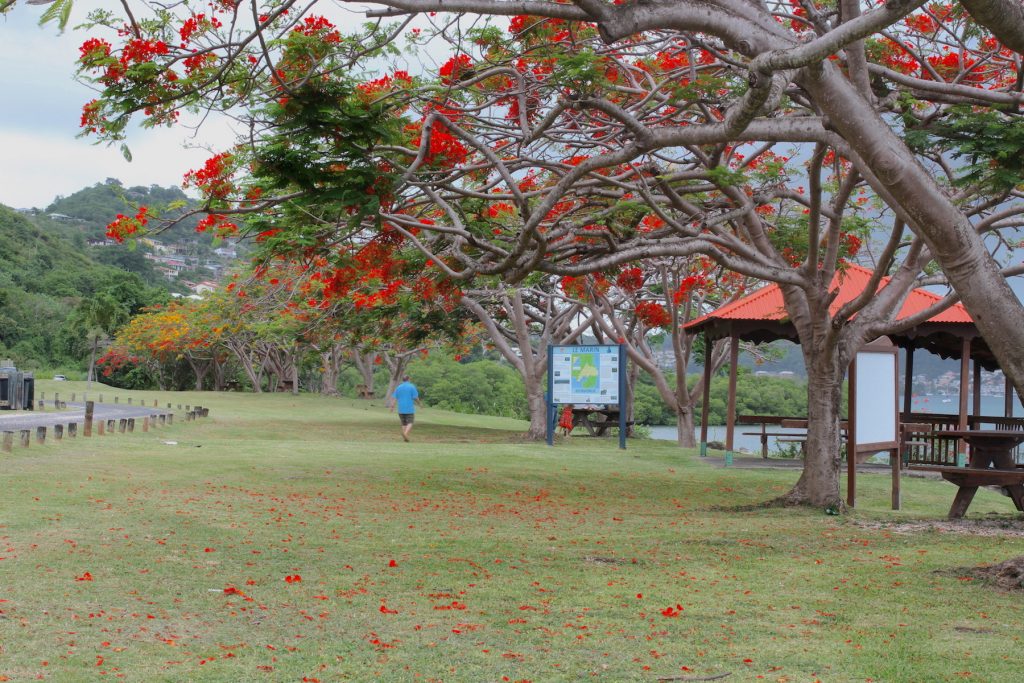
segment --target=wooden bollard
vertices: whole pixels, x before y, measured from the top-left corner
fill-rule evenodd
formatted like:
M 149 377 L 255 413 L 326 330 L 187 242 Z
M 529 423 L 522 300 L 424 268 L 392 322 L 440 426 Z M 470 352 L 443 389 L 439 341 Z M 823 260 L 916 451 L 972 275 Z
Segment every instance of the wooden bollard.
M 189 405 L 185 405 L 185 409 L 186 411 L 190 411 L 191 410 L 191 406 Z
M 194 413 L 193 411 L 189 411 L 185 413 L 185 417 L 187 423 L 194 420 Z
M 31 436 L 31 429 L 24 429 L 20 431 L 20 436 L 21 446 L 26 448 L 30 446 Z
M 4 431 L 3 434 L 2 448 L 3 452 L 10 453 L 13 451 L 13 447 L 14 431 Z
M 135 424 L 135 418 L 128 418 L 127 421 L 127 430 L 130 434 L 134 432 Z
M 128 405 L 132 405 L 132 401 L 133 401 L 132 397 L 128 397 L 127 399 L 127 403 Z
M 41 398 L 38 402 L 38 408 L 41 412 L 45 409 L 45 403 Z
M 54 424 L 54 441 L 61 441 L 63 437 L 63 429 L 64 429 L 62 424 Z
M 47 426 L 38 426 L 36 429 L 36 443 L 40 445 L 45 444 L 46 438 Z
M 60 404 L 60 409 L 63 410 L 67 408 L 67 403 L 63 401 L 61 401 Z
M 71 396 L 71 401 L 74 402 L 75 402 L 76 398 L 76 394 L 74 393 L 72 393 Z
M 92 432 L 94 409 L 94 401 L 86 401 L 85 408 L 85 412 L 83 434 L 86 437 L 91 437 Z
M 105 424 L 102 419 L 97 421 L 96 425 L 97 429 L 97 433 L 99 436 L 103 436 L 105 432 Z
M 69 438 L 76 438 L 77 434 L 77 423 L 69 423 L 67 432 Z
M 173 424 L 174 413 L 168 413 L 167 416 L 167 424 L 169 425 Z
M 182 404 L 178 404 L 177 406 L 177 410 L 182 410 Z
M 166 415 L 164 414 L 160 414 L 159 417 L 159 422 L 162 427 L 166 424 Z
M 117 404 L 119 403 L 119 396 L 117 396 L 115 395 L 114 399 L 114 403 Z
M 101 403 L 103 402 L 103 395 L 101 394 L 99 394 L 98 398 L 98 402 Z
M 205 406 L 202 410 L 202 416 L 205 418 L 209 416 L 209 408 Z
M 148 432 L 149 430 L 149 418 L 144 416 L 143 420 L 142 431 L 144 432 Z
M 172 409 L 172 403 L 168 402 L 166 407 L 167 407 L 168 410 Z
M 112 435 L 115 433 L 116 421 L 115 419 L 108 419 L 106 424 L 108 434 Z
M 158 407 L 158 400 L 156 399 L 154 399 L 153 403 L 153 407 Z
M 199 418 L 203 416 L 202 412 L 203 408 L 200 406 L 195 406 L 194 409 L 196 417 Z
M 58 401 L 59 403 L 59 393 L 55 392 L 54 397 L 54 399 L 55 405 Z
M 127 426 L 127 419 L 122 417 L 119 421 L 118 428 L 119 433 L 125 433 Z

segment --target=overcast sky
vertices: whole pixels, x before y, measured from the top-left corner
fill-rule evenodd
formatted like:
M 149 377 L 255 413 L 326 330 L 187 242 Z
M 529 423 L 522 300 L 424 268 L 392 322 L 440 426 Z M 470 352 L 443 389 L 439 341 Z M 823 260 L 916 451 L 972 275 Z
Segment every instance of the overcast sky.
M 127 162 L 117 147 L 95 146 L 89 139 L 77 139 L 82 104 L 95 97 L 89 88 L 73 80 L 78 48 L 87 36 L 70 28 L 61 36 L 55 26 L 38 27 L 37 21 L 44 8 L 20 3 L 5 17 L 0 17 L 0 90 L 3 94 L 0 105 L 0 203 L 17 208 L 45 207 L 58 195 L 65 196 L 110 177 L 118 178 L 127 185 L 179 185 L 185 171 L 202 164 L 209 155 L 204 149 L 186 149 L 183 142 L 189 131 L 166 129 L 133 132 L 127 141 L 135 160 Z M 105 4 L 100 0 L 75 0 L 71 26 L 81 22 L 89 9 Z

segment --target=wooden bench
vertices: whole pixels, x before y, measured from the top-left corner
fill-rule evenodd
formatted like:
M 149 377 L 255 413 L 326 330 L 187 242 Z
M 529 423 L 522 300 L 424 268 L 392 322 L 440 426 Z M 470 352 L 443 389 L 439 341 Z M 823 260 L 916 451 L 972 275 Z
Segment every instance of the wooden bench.
M 979 486 L 989 486 L 1002 487 L 1013 501 L 1017 510 L 1024 512 L 1024 468 L 1019 467 L 1013 470 L 988 468 L 978 468 L 932 465 L 911 465 L 908 469 L 912 471 L 926 471 L 937 472 L 946 480 L 959 487 L 948 515 L 949 519 L 959 519 L 964 516 Z

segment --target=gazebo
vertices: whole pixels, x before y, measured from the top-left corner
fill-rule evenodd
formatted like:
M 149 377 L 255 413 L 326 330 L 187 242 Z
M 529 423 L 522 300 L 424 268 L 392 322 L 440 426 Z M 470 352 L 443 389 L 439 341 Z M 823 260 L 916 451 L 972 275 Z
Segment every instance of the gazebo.
M 907 350 L 904 372 L 904 402 L 899 414 L 900 424 L 928 422 L 935 430 L 978 428 L 987 423 L 1006 428 L 1012 422 L 1021 422 L 1012 418 L 1013 394 L 1009 380 L 1005 386 L 1004 417 L 981 416 L 981 369 L 997 370 L 998 363 L 967 311 L 961 304 L 955 304 L 939 314 L 900 333 L 888 335 L 892 343 Z M 725 338 L 730 339 L 730 361 L 726 443 L 727 457 L 733 453 L 736 421 L 736 374 L 740 340 L 758 343 L 784 339 L 799 343 L 797 332 L 786 311 L 780 285 L 770 284 L 686 324 L 684 329 L 691 334 L 703 333 L 708 343 Z M 945 415 L 913 413 L 911 407 L 914 352 L 921 348 L 942 357 L 960 359 L 959 405 L 957 415 Z M 838 291 L 829 309 L 834 312 L 862 293 L 869 284 L 873 271 L 860 266 L 851 265 L 835 274 L 830 288 Z M 942 297 L 923 289 L 914 289 L 906 298 L 896 320 L 917 314 L 940 301 Z M 706 364 L 704 370 L 704 391 L 701 424 L 701 455 L 706 453 L 707 445 L 711 366 Z M 852 505 L 855 457 L 850 457 L 850 496 Z M 972 359 L 973 363 L 973 403 L 969 391 Z M 883 277 L 879 284 L 879 290 L 888 283 L 889 278 Z M 953 448 L 963 453 L 962 445 L 954 441 Z M 854 453 L 853 443 L 849 443 L 848 453 Z

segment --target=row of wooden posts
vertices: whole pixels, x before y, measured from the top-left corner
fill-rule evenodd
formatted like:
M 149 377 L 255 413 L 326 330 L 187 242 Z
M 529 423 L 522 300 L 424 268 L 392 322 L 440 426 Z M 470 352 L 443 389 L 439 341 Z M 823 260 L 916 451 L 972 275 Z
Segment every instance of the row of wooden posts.
M 86 437 L 91 437 L 95 428 L 97 435 L 135 432 L 137 417 L 101 420 L 94 420 L 95 401 L 86 401 L 82 435 Z M 174 412 L 166 413 L 154 413 L 148 416 L 143 416 L 141 428 L 143 432 L 148 432 L 151 427 L 173 425 Z M 208 417 L 210 409 L 198 406 L 185 405 L 185 413 L 186 421 L 193 421 L 200 417 Z M 4 430 L 0 444 L 1 451 L 9 453 L 13 451 L 15 431 Z M 37 444 L 46 444 L 48 426 L 37 426 L 35 430 Z M 28 447 L 31 442 L 32 429 L 19 430 L 21 447 Z M 53 429 L 53 439 L 61 442 L 65 434 L 64 424 L 54 424 Z M 70 438 L 76 438 L 78 434 L 78 421 L 67 424 L 66 434 Z M 59 409 L 67 406 L 56 395 L 52 403 Z M 167 410 L 171 409 L 173 404 L 167 403 Z M 42 410 L 43 398 L 38 402 Z M 182 405 L 178 404 L 177 409 L 182 411 Z M 154 408 L 159 403 L 154 399 Z
M 67 407 L 67 403 L 60 399 L 60 394 L 55 392 L 53 398 L 50 402 L 55 409 L 63 409 Z M 45 410 L 45 393 L 41 392 L 37 403 L 38 410 Z M 92 402 L 99 403 L 104 403 L 103 394 L 99 394 L 97 399 Z M 77 394 L 72 391 L 69 401 L 75 402 Z M 120 404 L 120 397 L 116 395 L 113 398 L 113 404 Z M 133 405 L 133 397 L 127 397 L 126 402 L 127 405 Z M 83 394 L 82 399 L 85 403 L 89 403 L 88 394 Z M 160 401 L 153 399 L 153 408 L 158 407 Z M 144 407 L 147 403 L 143 400 L 139 400 L 138 405 Z M 167 409 L 171 409 L 173 404 L 167 403 Z M 182 405 L 178 404 L 177 409 L 182 411 Z M 188 405 L 185 410 L 189 410 Z

